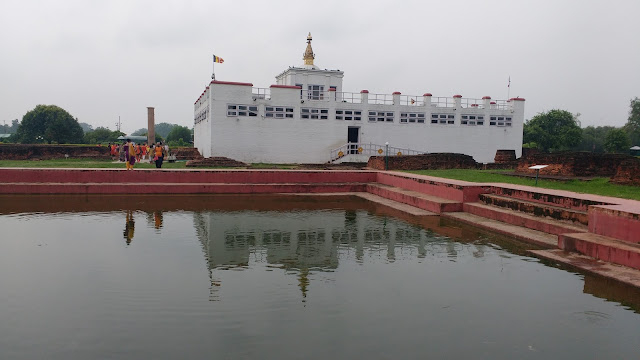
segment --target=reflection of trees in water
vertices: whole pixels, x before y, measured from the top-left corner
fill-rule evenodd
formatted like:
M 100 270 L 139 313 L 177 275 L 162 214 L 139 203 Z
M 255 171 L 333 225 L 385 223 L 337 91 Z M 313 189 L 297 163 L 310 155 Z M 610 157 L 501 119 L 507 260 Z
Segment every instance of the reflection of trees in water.
M 408 224 L 393 218 L 375 216 L 362 211 L 331 210 L 327 211 L 304 211 L 288 213 L 274 212 L 194 212 L 194 224 L 206 258 L 211 280 L 212 298 L 216 298 L 220 282 L 215 280 L 213 270 L 235 267 L 247 267 L 251 263 L 261 263 L 275 266 L 296 274 L 303 297 L 307 296 L 311 276 L 317 271 L 332 271 L 338 267 L 340 257 L 353 258 L 361 264 L 367 256 L 383 258 L 390 262 L 396 259 L 438 257 L 454 261 L 460 255 L 484 256 L 483 245 L 463 244 L 451 241 L 445 237 L 438 236 L 418 226 Z

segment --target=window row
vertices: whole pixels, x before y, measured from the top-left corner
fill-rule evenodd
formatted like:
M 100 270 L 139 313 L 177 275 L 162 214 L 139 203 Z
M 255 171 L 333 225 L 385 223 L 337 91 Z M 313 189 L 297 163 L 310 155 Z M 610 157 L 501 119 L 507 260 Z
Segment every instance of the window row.
M 227 104 L 227 116 L 242 116 L 257 117 L 259 113 L 259 107 L 254 105 Z M 278 106 L 265 106 L 265 117 L 270 118 L 294 118 L 294 107 Z M 329 109 L 315 108 L 300 108 L 300 117 L 303 119 L 329 119 Z M 335 109 L 335 120 L 358 121 L 362 120 L 362 110 Z M 379 111 L 368 111 L 368 120 L 371 122 L 394 122 L 395 112 Z M 400 112 L 400 123 L 425 123 L 426 119 L 426 114 L 417 112 Z M 460 124 L 470 126 L 482 126 L 485 122 L 485 115 L 461 115 Z M 450 125 L 455 124 L 455 114 L 431 114 L 431 124 Z M 512 117 L 506 116 L 490 116 L 489 126 L 512 126 Z M 206 119 L 208 114 L 208 108 L 198 114 L 194 119 L 196 124 Z
M 431 123 L 434 124 L 455 124 L 455 115 L 453 114 L 432 114 L 431 117 Z
M 400 123 L 425 123 L 425 113 L 401 113 L 400 118 Z
M 301 118 L 304 119 L 328 119 L 328 114 L 329 110 L 327 109 L 309 108 L 301 108 Z
M 490 116 L 490 120 L 489 125 L 492 126 L 512 126 L 512 118 L 510 117 L 496 116 Z
M 484 125 L 484 116 L 482 115 L 462 115 L 461 118 L 461 125 L 475 126 L 478 125 Z
M 393 122 L 394 120 L 394 112 L 369 111 L 368 114 L 368 119 L 371 123 L 376 121 L 381 122 Z
M 266 107 L 265 108 L 265 117 L 278 118 L 293 118 L 294 116 L 294 108 L 290 107 L 282 107 L 276 106 L 274 107 L 268 106 Z
M 362 117 L 362 111 L 360 110 L 340 110 L 339 108 L 336 112 L 335 119 L 338 120 L 347 120 L 347 121 L 351 120 L 360 121 Z
M 205 108 L 205 109 L 199 112 L 194 118 L 194 124 L 197 124 L 207 119 L 208 113 L 208 108 Z
M 243 116 L 258 117 L 258 106 L 250 105 L 242 105 L 229 104 L 227 107 L 227 116 Z

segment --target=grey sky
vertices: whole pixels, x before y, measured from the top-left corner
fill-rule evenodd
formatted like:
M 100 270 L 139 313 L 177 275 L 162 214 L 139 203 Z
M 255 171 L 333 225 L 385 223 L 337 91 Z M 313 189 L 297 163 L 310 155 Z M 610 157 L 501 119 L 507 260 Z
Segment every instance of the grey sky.
M 1 0 L 0 5 L 0 121 L 20 118 L 38 104 L 53 104 L 63 107 L 82 122 L 114 129 L 120 114 L 125 133 L 146 126 L 146 106 L 156 106 L 156 120 L 193 127 L 193 104 L 211 79 L 212 53 L 225 59 L 225 64 L 216 64 L 217 80 L 249 82 L 260 88 L 276 83 L 274 77 L 289 66 L 301 65 L 307 32 L 311 32 L 318 67 L 345 71 L 344 90 L 356 92 L 366 88 L 372 93 L 389 93 L 396 91 L 411 95 L 453 96 L 506 98 L 508 77 L 512 77 L 510 95 L 526 98 L 526 119 L 539 112 L 558 108 L 581 114 L 582 125 L 623 125 L 627 119 L 630 98 L 640 95 L 640 0 L 562 0 L 354 1 L 245 1 L 239 0 L 173 1 Z

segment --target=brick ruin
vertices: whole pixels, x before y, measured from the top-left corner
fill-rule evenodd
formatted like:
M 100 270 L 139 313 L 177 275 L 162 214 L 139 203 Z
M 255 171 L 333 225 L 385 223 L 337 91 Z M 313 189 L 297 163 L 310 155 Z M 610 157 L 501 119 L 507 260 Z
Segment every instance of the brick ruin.
M 66 154 L 70 158 L 99 159 L 110 159 L 110 152 L 107 146 L 103 146 L 89 145 L 85 146 L 67 145 L 50 145 L 28 144 L 0 144 L 0 160 L 41 160 L 62 159 L 66 158 Z
M 477 163 L 471 156 L 462 154 L 448 153 L 430 153 L 432 154 L 414 155 L 410 155 L 392 156 L 388 157 L 388 170 L 408 170 L 431 169 L 473 169 L 477 168 Z M 374 169 L 381 170 L 385 170 L 385 156 L 373 156 L 369 158 L 367 167 Z
M 633 159 L 630 155 L 618 154 L 604 154 L 585 152 L 565 152 L 561 153 L 534 153 L 520 159 L 515 172 L 529 174 L 535 174 L 535 170 L 527 169 L 531 166 L 536 165 L 548 165 L 548 167 L 540 170 L 540 175 L 547 175 L 573 177 L 611 177 L 615 175 L 623 161 Z
M 618 166 L 616 173 L 611 180 L 611 182 L 619 184 L 626 185 L 640 186 L 640 158 L 630 158 L 621 162 Z
M 88 145 L 59 145 L 37 144 L 0 144 L 0 160 L 42 160 L 63 159 L 67 158 L 82 159 L 110 159 L 111 157 L 108 146 Z M 176 148 L 170 150 L 172 154 L 176 155 L 177 160 L 189 160 L 202 158 L 197 149 L 193 148 Z

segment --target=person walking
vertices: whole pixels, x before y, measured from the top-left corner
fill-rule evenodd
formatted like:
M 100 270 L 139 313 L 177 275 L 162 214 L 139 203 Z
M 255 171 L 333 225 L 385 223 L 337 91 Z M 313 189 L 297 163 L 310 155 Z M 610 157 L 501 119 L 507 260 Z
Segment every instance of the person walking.
M 157 142 L 156 146 L 154 148 L 154 161 L 155 159 L 156 168 L 161 168 L 162 166 L 163 161 L 164 157 L 164 149 L 160 142 Z
M 135 148 L 130 139 L 127 139 L 127 141 L 124 147 L 125 147 L 125 153 L 126 169 L 129 170 L 134 170 L 134 166 L 136 159 L 136 157 Z
M 142 155 L 141 145 L 140 144 L 136 144 L 135 147 L 135 153 L 136 161 L 139 162 L 140 162 Z

